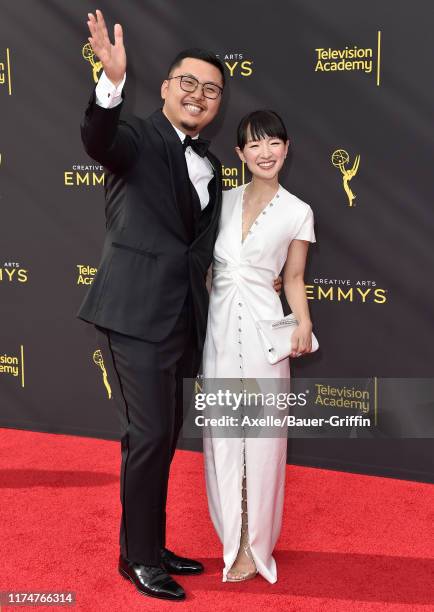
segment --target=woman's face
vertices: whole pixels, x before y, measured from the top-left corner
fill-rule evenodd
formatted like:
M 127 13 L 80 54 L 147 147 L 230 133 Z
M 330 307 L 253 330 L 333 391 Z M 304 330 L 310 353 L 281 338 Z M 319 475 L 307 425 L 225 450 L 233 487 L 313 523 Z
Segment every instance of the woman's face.
M 247 166 L 252 175 L 259 178 L 269 180 L 274 179 L 278 174 L 282 167 L 288 151 L 289 141 L 284 141 L 276 137 L 271 137 L 267 136 L 258 140 L 252 140 L 249 133 L 247 141 L 243 149 L 236 147 L 236 150 L 240 158 Z

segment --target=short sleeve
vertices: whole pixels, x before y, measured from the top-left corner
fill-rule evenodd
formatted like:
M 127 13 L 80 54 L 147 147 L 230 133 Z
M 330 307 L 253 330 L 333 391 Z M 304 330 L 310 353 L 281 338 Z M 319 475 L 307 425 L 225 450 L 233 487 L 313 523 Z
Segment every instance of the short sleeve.
M 300 226 L 296 234 L 293 239 L 303 240 L 308 241 L 313 243 L 317 241 L 316 240 L 314 230 L 314 218 L 313 213 L 311 208 L 307 204 L 307 210 L 302 221 Z

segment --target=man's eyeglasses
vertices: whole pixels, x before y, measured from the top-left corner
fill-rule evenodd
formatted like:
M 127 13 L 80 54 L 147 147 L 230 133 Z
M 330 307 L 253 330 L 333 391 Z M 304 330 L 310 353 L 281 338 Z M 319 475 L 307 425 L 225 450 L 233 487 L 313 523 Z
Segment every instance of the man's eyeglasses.
M 200 84 L 202 86 L 202 90 L 204 97 L 211 99 L 216 99 L 222 94 L 223 88 L 213 83 L 201 83 L 194 77 L 186 75 L 177 75 L 179 76 L 168 77 L 167 80 L 179 78 L 180 80 L 180 87 L 185 91 L 191 93 L 195 91 Z

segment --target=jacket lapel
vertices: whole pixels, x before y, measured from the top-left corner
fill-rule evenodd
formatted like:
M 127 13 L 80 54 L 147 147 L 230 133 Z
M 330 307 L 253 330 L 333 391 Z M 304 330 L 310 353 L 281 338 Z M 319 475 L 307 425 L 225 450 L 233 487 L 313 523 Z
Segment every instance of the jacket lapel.
M 193 209 L 191 198 L 190 184 L 184 152 L 181 141 L 168 119 L 164 115 L 161 110 L 157 110 L 151 117 L 152 122 L 164 141 L 169 166 L 173 196 L 173 200 L 176 206 L 176 211 L 182 223 L 184 236 L 190 243 L 194 238 L 194 222 Z

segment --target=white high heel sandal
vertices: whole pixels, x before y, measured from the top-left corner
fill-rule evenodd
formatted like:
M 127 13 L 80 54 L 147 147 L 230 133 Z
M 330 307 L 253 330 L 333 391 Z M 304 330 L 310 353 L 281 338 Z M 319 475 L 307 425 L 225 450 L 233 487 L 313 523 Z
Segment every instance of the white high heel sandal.
M 241 507 L 242 519 L 239 552 L 238 550 L 237 558 L 234 563 L 239 559 L 240 551 L 252 562 L 255 569 L 248 571 L 234 570 L 233 567 L 229 570 L 226 576 L 226 580 L 229 582 L 240 582 L 254 578 L 259 573 L 254 562 L 249 543 L 248 530 L 247 496 L 246 488 L 245 461 L 244 463 L 244 471 L 242 489 L 242 502 Z

